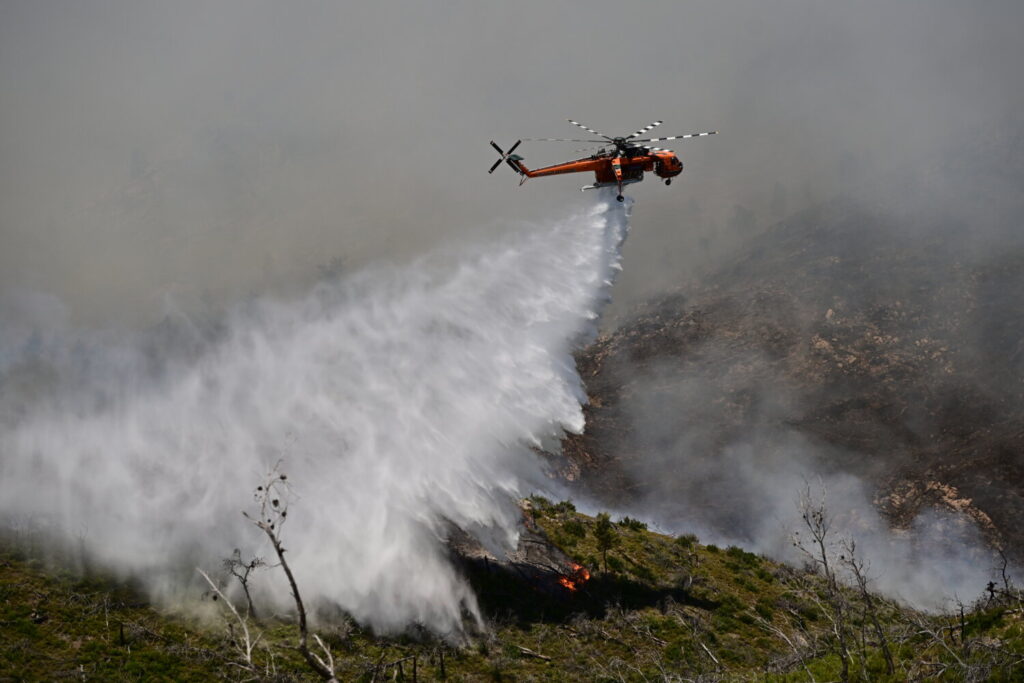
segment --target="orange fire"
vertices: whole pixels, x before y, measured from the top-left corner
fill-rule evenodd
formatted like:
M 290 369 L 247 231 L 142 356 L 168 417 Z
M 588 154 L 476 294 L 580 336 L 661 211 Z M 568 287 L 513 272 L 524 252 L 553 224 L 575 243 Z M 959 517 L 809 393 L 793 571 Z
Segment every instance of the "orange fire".
M 591 578 L 590 572 L 583 566 L 573 562 L 571 575 L 559 577 L 559 583 L 564 587 L 570 591 L 576 591 L 580 586 Z

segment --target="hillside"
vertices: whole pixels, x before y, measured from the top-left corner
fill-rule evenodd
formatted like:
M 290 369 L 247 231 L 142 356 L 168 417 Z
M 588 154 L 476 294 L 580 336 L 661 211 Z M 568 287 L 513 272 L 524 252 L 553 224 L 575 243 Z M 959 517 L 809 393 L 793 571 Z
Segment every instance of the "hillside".
M 836 632 L 844 633 L 851 678 L 879 680 L 1012 680 L 1024 662 L 1024 623 L 1019 591 L 998 585 L 963 616 L 927 616 L 846 586 L 833 590 L 820 572 L 797 570 L 738 549 L 701 545 L 692 535 L 675 538 L 648 531 L 642 523 L 627 518 L 612 524 L 606 571 L 597 542 L 598 520 L 577 513 L 572 505 L 535 498 L 524 502 L 525 539 L 516 558 L 499 561 L 472 552 L 456 556 L 480 597 L 487 624 L 460 643 L 445 643 L 415 632 L 400 639 L 377 638 L 336 614 L 315 627 L 332 652 L 339 680 L 524 680 L 836 680 L 842 669 Z M 248 666 L 239 652 L 243 632 L 224 610 L 207 598 L 208 620 L 164 612 L 148 604 L 131 586 L 94 572 L 85 578 L 54 569 L 29 556 L 23 537 L 18 552 L 9 548 L 0 559 L 0 680 L 316 680 L 295 649 L 298 634 L 292 617 L 283 614 L 247 622 L 253 636 L 263 634 Z M 894 674 L 888 675 L 883 642 L 891 653 Z
M 757 450 L 763 462 L 795 462 L 793 473 L 853 476 L 865 482 L 875 504 L 896 527 L 907 527 L 922 510 L 939 509 L 968 514 L 991 542 L 1012 551 L 1024 548 L 1024 322 L 1024 249 L 986 244 L 962 225 L 937 219 L 920 226 L 850 201 L 839 200 L 802 212 L 748 240 L 743 253 L 713 275 L 646 304 L 634 317 L 581 353 L 577 360 L 590 397 L 586 433 L 564 442 L 572 464 L 565 474 L 586 492 L 622 509 L 643 500 L 663 518 L 688 521 L 748 538 L 757 536 L 748 521 L 765 512 L 748 501 L 765 496 L 766 482 L 740 480 L 739 450 Z M 681 510 L 664 501 L 688 500 Z

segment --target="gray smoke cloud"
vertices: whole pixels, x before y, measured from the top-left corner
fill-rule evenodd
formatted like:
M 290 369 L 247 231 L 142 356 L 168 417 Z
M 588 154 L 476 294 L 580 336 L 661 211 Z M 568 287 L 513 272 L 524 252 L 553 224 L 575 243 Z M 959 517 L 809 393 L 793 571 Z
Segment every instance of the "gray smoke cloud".
M 708 340 L 685 352 L 687 357 L 615 366 L 616 381 L 624 387 L 614 400 L 619 413 L 606 457 L 625 463 L 614 504 L 621 513 L 648 519 L 669 533 L 696 533 L 704 542 L 738 546 L 798 565 L 810 559 L 794 545 L 794 532 L 803 535 L 808 549 L 815 553 L 799 510 L 800 495 L 808 486 L 815 500 L 822 499 L 833 522 L 829 537 L 834 559 L 845 553 L 841 541 L 855 540 L 859 559 L 868 562 L 873 588 L 920 609 L 949 610 L 957 597 L 967 602 L 978 596 L 1000 562 L 976 519 L 962 506 L 924 506 L 900 528 L 880 512 L 878 481 L 900 469 L 908 458 L 901 441 L 883 436 L 880 451 L 844 449 L 798 426 L 813 408 L 795 378 L 776 366 L 777 359 L 752 351 L 738 352 L 726 335 Z M 596 472 L 590 482 L 609 475 Z M 607 485 L 597 487 L 607 495 Z
M 24 420 L 57 425 L 50 446 L 62 448 L 78 419 L 96 448 L 101 414 L 111 432 L 162 410 L 171 392 L 186 403 L 222 391 L 199 380 L 212 362 L 243 363 L 226 350 L 249 335 L 285 335 L 275 324 L 305 326 L 319 303 L 305 296 L 322 269 L 357 271 L 381 260 L 404 265 L 439 245 L 478 244 L 509 237 L 521 228 L 504 217 L 546 223 L 586 179 L 565 177 L 516 185 L 506 168 L 484 174 L 494 155 L 486 141 L 571 135 L 570 115 L 609 134 L 628 132 L 659 118 L 665 135 L 718 128 L 722 134 L 676 147 L 688 169 L 670 189 L 648 182 L 630 189 L 642 201 L 607 326 L 628 317 L 639 300 L 715 271 L 768 225 L 839 194 L 892 216 L 892 229 L 909 238 L 954 239 L 961 253 L 982 260 L 1020 240 L 1024 90 L 1017 86 L 1024 45 L 1018 36 L 1024 9 L 1019 2 L 830 3 L 801 0 L 719 3 L 649 2 L 625 12 L 621 3 L 519 2 L 493 6 L 470 2 L 412 5 L 302 5 L 268 2 L 11 2 L 0 5 L 0 360 L 5 438 L 31 433 Z M 525 142 L 519 150 L 533 167 L 566 159 L 576 146 Z M 140 459 L 151 439 L 167 453 L 172 436 L 159 430 L 133 436 Z M 56 368 L 42 384 L 25 363 Z M 960 229 L 936 236 L 933 217 Z M 256 477 L 272 456 L 266 452 L 247 474 Z M 236 354 L 256 366 L 254 346 Z M 268 301 L 305 301 L 294 311 Z M 209 425 L 206 413 L 177 415 Z M 794 462 L 804 462 L 805 448 L 793 445 Z M 194 378 L 187 392 L 179 374 Z
M 298 300 L 258 299 L 234 309 L 208 333 L 164 326 L 156 339 L 81 332 L 37 317 L 0 334 L 5 392 L 0 437 L 0 516 L 45 518 L 70 537 L 76 534 L 99 562 L 142 579 L 157 595 L 178 597 L 196 565 L 214 567 L 236 547 L 265 557 L 271 552 L 239 513 L 251 509 L 251 492 L 278 460 L 296 493 L 283 536 L 305 597 L 318 605 L 335 605 L 379 631 L 397 631 L 415 623 L 449 635 L 459 634 L 465 615 L 480 617 L 472 591 L 449 562 L 443 540 L 450 522 L 501 552 L 515 547 L 520 519 L 517 499 L 545 485 L 544 469 L 531 447 L 547 446 L 582 428 L 584 392 L 570 351 L 596 332 L 594 321 L 607 299 L 627 227 L 627 207 L 606 196 L 559 221 L 519 228 L 519 235 L 487 247 L 398 267 L 380 267 L 322 283 Z M 288 605 L 287 587 L 275 576 L 263 574 L 260 592 Z M 52 302 L 22 301 L 16 307 L 40 315 L 50 305 L 59 323 L 59 307 Z
M 676 146 L 688 169 L 670 189 L 648 181 L 633 191 L 644 202 L 612 312 L 627 312 L 635 301 L 711 269 L 759 228 L 841 190 L 873 199 L 876 191 L 915 180 L 957 190 L 935 210 L 955 209 L 959 199 L 990 196 L 1013 180 L 953 173 L 949 164 L 1009 154 L 1008 137 L 1018 131 L 1024 93 L 1015 85 L 1023 51 L 1016 30 L 1024 13 L 1019 3 L 816 3 L 812 1 L 708 3 L 651 2 L 628 10 L 613 3 L 526 2 L 495 6 L 466 2 L 405 6 L 186 2 L 4 3 L 0 11 L 0 243 L 0 289 L 24 288 L 58 295 L 76 320 L 152 320 L 169 290 L 191 311 L 257 293 L 303 287 L 317 267 L 338 256 L 351 268 L 383 257 L 405 260 L 437 244 L 502 233 L 508 229 L 495 215 L 535 220 L 550 214 L 587 180 L 568 176 L 516 186 L 506 167 L 488 177 L 492 138 L 504 146 L 520 137 L 573 136 L 568 116 L 615 135 L 664 118 L 664 135 L 719 128 L 721 135 Z M 532 166 L 571 158 L 574 144 L 525 143 L 520 150 Z M 989 247 L 993 238 L 983 230 L 976 238 Z

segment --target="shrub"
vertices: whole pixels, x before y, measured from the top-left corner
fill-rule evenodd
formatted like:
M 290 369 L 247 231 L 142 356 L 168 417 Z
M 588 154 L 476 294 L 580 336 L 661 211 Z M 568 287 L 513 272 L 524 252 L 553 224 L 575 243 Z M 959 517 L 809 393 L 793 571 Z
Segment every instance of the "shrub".
M 583 524 L 578 519 L 572 519 L 562 524 L 562 529 L 565 534 L 578 538 L 583 538 L 586 534 L 586 530 Z
M 752 553 L 747 552 L 736 546 L 729 546 L 725 552 L 731 558 L 745 565 L 752 567 L 758 566 L 760 563 L 758 556 Z
M 643 531 L 648 529 L 647 524 L 643 521 L 625 516 L 618 523 L 618 525 L 635 531 Z
M 715 611 L 723 615 L 728 616 L 743 610 L 744 609 L 744 605 L 742 601 L 734 595 L 729 594 L 724 596 Z
M 672 662 L 679 662 L 684 661 L 686 649 L 684 642 L 680 640 L 675 640 L 677 641 L 670 642 L 664 651 L 664 656 L 667 661 Z
M 675 542 L 681 547 L 687 549 L 691 548 L 698 542 L 698 537 L 694 534 L 687 534 L 676 537 Z
M 752 581 L 740 575 L 736 580 L 737 585 L 755 594 L 758 590 L 758 586 Z
M 571 501 L 567 500 L 566 501 L 562 501 L 556 504 L 552 508 L 554 512 L 561 514 L 575 513 L 576 511 L 575 505 Z
M 580 539 L 581 538 L 571 534 L 561 532 L 551 535 L 551 541 L 560 548 L 566 551 L 570 550 L 576 547 Z
M 652 569 L 645 565 L 636 565 L 632 571 L 634 575 L 641 579 L 650 583 L 655 582 L 656 578 Z
M 529 497 L 529 500 L 534 507 L 542 509 L 550 507 L 552 505 L 551 501 L 544 497 L 536 494 Z

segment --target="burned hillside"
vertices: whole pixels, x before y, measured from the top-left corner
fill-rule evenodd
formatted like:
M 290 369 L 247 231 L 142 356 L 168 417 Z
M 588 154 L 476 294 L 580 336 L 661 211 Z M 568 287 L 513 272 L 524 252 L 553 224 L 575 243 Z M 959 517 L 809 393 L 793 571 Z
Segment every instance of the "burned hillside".
M 1024 249 L 972 250 L 969 230 L 952 219 L 909 230 L 890 213 L 845 199 L 801 212 L 749 240 L 743 254 L 715 274 L 648 303 L 630 320 L 577 356 L 590 399 L 585 434 L 565 440 L 570 477 L 580 488 L 622 508 L 653 507 L 660 518 L 696 517 L 696 524 L 739 537 L 756 537 L 755 518 L 771 514 L 758 469 L 744 477 L 736 471 L 754 463 L 798 487 L 800 477 L 851 475 L 862 481 L 874 503 L 895 527 L 908 526 L 920 511 L 936 509 L 968 513 L 990 541 L 1013 549 L 1024 545 L 1024 323 Z

